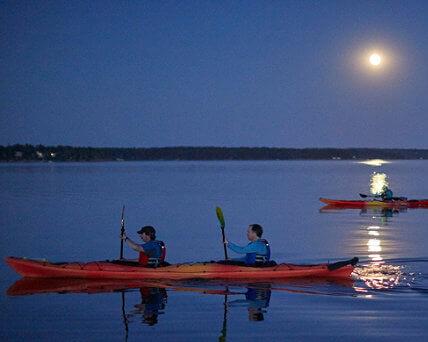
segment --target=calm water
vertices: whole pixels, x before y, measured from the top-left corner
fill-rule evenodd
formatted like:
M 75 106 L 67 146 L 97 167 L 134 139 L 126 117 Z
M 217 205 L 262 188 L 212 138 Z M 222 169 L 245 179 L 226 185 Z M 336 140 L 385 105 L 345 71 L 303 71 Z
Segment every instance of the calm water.
M 24 295 L 18 290 L 35 284 L 18 282 L 19 276 L 1 262 L 1 339 L 6 340 L 162 340 L 185 341 L 193 339 L 244 341 L 257 340 L 355 340 L 422 341 L 428 339 L 428 225 L 428 208 L 394 212 L 350 210 L 321 210 L 320 196 L 335 198 L 357 198 L 358 193 L 367 191 L 372 171 L 385 172 L 396 195 L 418 198 L 428 198 L 428 161 L 396 161 L 376 167 L 345 161 L 268 162 L 159 162 L 59 164 L 0 164 L 0 215 L 2 234 L 0 242 L 1 258 L 9 255 L 45 258 L 54 261 L 117 259 L 119 252 L 119 225 L 122 204 L 126 205 L 126 227 L 129 236 L 136 238 L 135 232 L 140 225 L 153 224 L 158 230 L 158 236 L 168 243 L 168 261 L 175 262 L 221 259 L 223 251 L 215 211 L 216 206 L 222 206 L 226 220 L 226 233 L 229 240 L 244 244 L 246 226 L 251 223 L 261 223 L 265 229 L 265 236 L 271 243 L 274 260 L 304 263 L 331 261 L 358 256 L 361 260 L 353 281 L 337 282 L 300 280 L 278 283 L 238 283 L 200 282 L 124 285 L 77 282 L 65 288 L 62 282 L 50 282 L 41 287 L 42 294 Z M 136 254 L 128 248 L 124 254 L 132 259 Z

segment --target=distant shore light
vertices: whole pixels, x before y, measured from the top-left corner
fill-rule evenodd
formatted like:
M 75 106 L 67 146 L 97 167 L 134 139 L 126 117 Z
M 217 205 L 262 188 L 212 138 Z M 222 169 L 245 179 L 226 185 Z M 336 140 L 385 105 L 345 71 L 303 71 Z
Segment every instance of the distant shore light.
M 372 166 L 382 166 L 384 164 L 388 164 L 392 162 L 380 159 L 371 159 L 369 160 L 359 161 L 358 163 L 367 165 Z

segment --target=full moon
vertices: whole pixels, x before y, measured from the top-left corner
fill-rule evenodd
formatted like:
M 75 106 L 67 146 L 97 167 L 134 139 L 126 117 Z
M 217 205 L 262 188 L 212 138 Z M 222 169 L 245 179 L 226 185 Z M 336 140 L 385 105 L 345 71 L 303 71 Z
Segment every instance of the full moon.
M 371 54 L 369 58 L 369 61 L 371 65 L 376 66 L 380 65 L 381 61 L 382 60 L 380 55 L 375 53 L 373 54 Z

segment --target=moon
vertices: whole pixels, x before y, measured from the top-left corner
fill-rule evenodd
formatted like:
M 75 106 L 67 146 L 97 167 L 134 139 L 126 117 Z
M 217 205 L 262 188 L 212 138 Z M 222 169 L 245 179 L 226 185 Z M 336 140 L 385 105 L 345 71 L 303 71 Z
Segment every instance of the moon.
M 370 55 L 369 60 L 370 64 L 374 66 L 379 66 L 381 64 L 382 60 L 381 56 L 378 54 L 376 53 L 374 53 Z

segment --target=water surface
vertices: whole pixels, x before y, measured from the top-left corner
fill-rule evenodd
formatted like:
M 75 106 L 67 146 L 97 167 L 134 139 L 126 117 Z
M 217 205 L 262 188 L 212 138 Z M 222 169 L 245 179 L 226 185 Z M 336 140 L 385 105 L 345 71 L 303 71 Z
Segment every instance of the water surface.
M 222 206 L 226 220 L 226 233 L 229 240 L 245 245 L 245 230 L 249 223 L 260 223 L 265 229 L 265 237 L 271 242 L 274 260 L 301 263 L 332 261 L 359 256 L 361 261 L 355 273 L 355 280 L 342 282 L 303 280 L 274 283 L 240 283 L 200 282 L 139 284 L 135 286 L 78 283 L 68 287 L 52 282 L 40 293 L 29 295 L 8 291 L 20 278 L 2 262 L 1 266 L 1 337 L 5 340 L 160 340 L 186 341 L 192 339 L 256 340 L 263 338 L 278 340 L 404 340 L 426 340 L 428 333 L 426 322 L 428 314 L 428 280 L 427 227 L 428 209 L 413 209 L 393 211 L 369 210 L 322 210 L 318 197 L 356 199 L 358 193 L 368 191 L 370 174 L 374 171 L 386 172 L 395 194 L 414 198 L 428 198 L 428 161 L 394 161 L 379 167 L 347 161 L 247 161 L 243 162 L 165 162 L 0 164 L 0 217 L 3 237 L 0 241 L 1 256 L 14 255 L 58 261 L 114 259 L 118 257 L 121 206 L 126 205 L 126 228 L 129 236 L 136 238 L 136 231 L 141 225 L 152 224 L 157 228 L 159 237 L 167 242 L 169 262 L 179 262 L 221 259 L 223 254 L 215 207 Z M 135 258 L 135 253 L 127 247 L 124 255 Z

